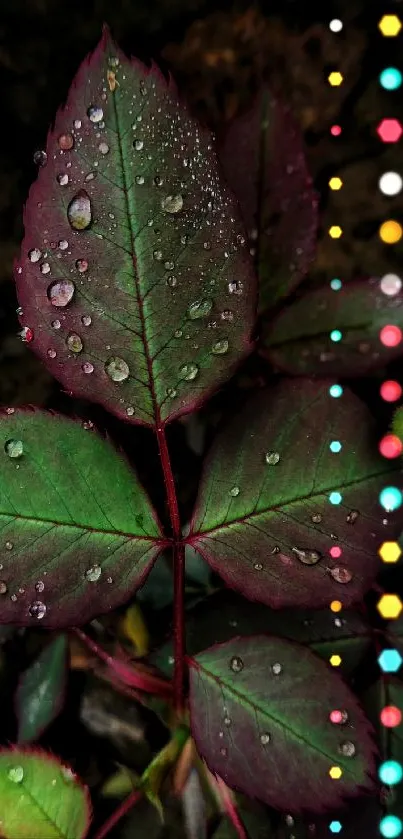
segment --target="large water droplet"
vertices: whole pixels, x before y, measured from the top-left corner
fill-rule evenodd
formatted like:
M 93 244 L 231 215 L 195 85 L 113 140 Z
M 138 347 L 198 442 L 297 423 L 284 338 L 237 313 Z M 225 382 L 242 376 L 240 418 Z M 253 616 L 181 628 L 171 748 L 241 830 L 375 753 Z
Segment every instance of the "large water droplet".
M 270 741 L 270 734 L 267 732 L 260 734 L 260 741 L 262 745 L 267 745 Z
M 229 491 L 230 496 L 235 497 L 236 497 L 240 494 L 240 490 L 239 486 L 235 485 Z
M 100 577 L 101 576 L 102 570 L 101 566 L 97 564 L 94 564 L 86 570 L 85 575 L 86 579 L 91 582 L 96 582 Z
M 355 744 L 351 741 L 346 741 L 340 745 L 339 749 L 338 749 L 341 754 L 348 757 L 353 757 L 356 753 L 356 749 Z
M 70 225 L 75 230 L 79 231 L 87 229 L 91 225 L 92 217 L 91 202 L 88 193 L 84 190 L 80 190 L 73 198 L 68 205 L 67 214 Z
M 320 523 L 322 520 L 322 515 L 318 513 L 316 513 L 311 516 L 312 523 Z
M 82 365 L 82 369 L 85 374 L 89 374 L 93 373 L 94 369 L 94 365 L 90 362 L 86 362 Z
M 45 151 L 43 150 L 36 150 L 33 156 L 34 163 L 42 167 L 46 165 L 47 159 L 47 155 Z
M 98 147 L 99 151 L 102 155 L 105 155 L 109 153 L 109 145 L 105 142 L 104 141 L 100 143 Z
M 144 145 L 143 140 L 139 139 L 135 139 L 133 142 L 133 144 L 134 148 L 138 151 L 142 150 Z
M 127 364 L 122 358 L 118 357 L 112 357 L 105 363 L 105 371 L 112 381 L 116 382 L 120 382 L 125 381 L 129 377 L 130 373 L 129 368 Z
M 237 673 L 242 671 L 244 667 L 244 663 L 241 657 L 237 656 L 233 656 L 230 661 L 230 667 L 233 672 L 237 672 Z
M 7 585 L 4 581 L 0 581 L 0 594 L 6 594 L 8 589 L 7 586 Z
M 341 566 L 337 566 L 334 568 L 329 569 L 330 574 L 336 582 L 343 584 L 350 582 L 352 579 L 352 573 L 345 567 Z
M 299 561 L 304 564 L 309 565 L 314 565 L 318 563 L 322 558 L 322 554 L 316 550 L 312 549 L 301 549 L 293 547 L 291 552 L 295 553 Z
M 279 462 L 280 458 L 280 457 L 279 453 L 270 451 L 272 452 L 266 452 L 265 456 L 265 460 L 268 465 L 275 465 Z
M 86 327 L 90 326 L 92 322 L 92 319 L 90 315 L 83 315 L 81 319 L 82 324 Z
M 36 600 L 31 604 L 29 608 L 29 612 L 30 616 L 39 620 L 43 619 L 47 611 L 46 606 L 42 601 Z
M 100 106 L 92 105 L 87 109 L 87 114 L 89 118 L 92 123 L 98 123 L 102 121 L 104 115 L 103 110 Z
M 161 202 L 161 206 L 164 211 L 171 214 L 175 214 L 181 211 L 183 207 L 183 199 L 182 195 L 179 194 L 175 195 L 169 195 L 164 198 Z
M 88 261 L 85 259 L 78 259 L 75 264 L 77 269 L 79 273 L 83 273 L 87 271 L 88 267 Z
M 187 381 L 191 381 L 195 379 L 199 372 L 199 368 L 197 364 L 193 363 L 189 363 L 182 366 L 179 371 L 181 378 Z
M 278 661 L 271 666 L 271 670 L 274 675 L 280 675 L 282 671 L 282 666 Z
M 243 293 L 243 283 L 240 281 L 233 281 L 228 284 L 228 289 L 229 293 L 239 296 Z
M 351 510 L 347 515 L 346 519 L 347 523 L 354 524 L 358 518 L 360 513 L 356 510 Z
M 6 441 L 4 447 L 5 453 L 9 456 L 7 457 L 18 459 L 23 455 L 23 441 L 14 439 L 10 439 Z
M 42 256 L 42 253 L 39 248 L 36 247 L 31 249 L 28 253 L 29 260 L 33 263 L 35 263 L 39 261 Z
M 8 772 L 8 777 L 13 783 L 20 784 L 24 777 L 24 770 L 22 766 L 15 766 L 10 768 Z
M 211 350 L 212 354 L 219 355 L 227 353 L 229 348 L 229 341 L 226 339 L 221 339 L 214 343 Z
M 66 344 L 70 351 L 76 354 L 80 353 L 83 349 L 83 343 L 81 337 L 76 333 L 70 333 L 66 340 Z
M 213 301 L 210 299 L 203 299 L 205 300 L 196 301 L 191 304 L 188 308 L 187 313 L 187 317 L 192 320 L 195 320 L 206 316 L 210 313 L 213 306 Z
M 74 145 L 74 138 L 72 134 L 68 133 L 67 134 L 63 134 L 59 136 L 58 141 L 59 148 L 64 151 L 71 150 Z
M 47 294 L 49 299 L 53 306 L 58 307 L 65 307 L 70 303 L 74 295 L 75 289 L 74 283 L 70 280 L 57 280 L 48 287 Z

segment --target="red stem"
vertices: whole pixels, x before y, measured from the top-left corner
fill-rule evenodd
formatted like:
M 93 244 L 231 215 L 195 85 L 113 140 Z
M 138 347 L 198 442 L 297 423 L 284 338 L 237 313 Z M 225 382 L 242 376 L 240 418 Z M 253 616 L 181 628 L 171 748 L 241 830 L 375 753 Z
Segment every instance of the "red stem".
M 184 591 L 185 587 L 185 551 L 181 536 L 181 528 L 179 511 L 174 478 L 166 438 L 165 427 L 162 425 L 157 427 L 157 437 L 166 491 L 167 500 L 174 542 L 173 549 L 174 571 L 174 657 L 175 661 L 174 670 L 174 701 L 176 710 L 179 716 L 184 706 L 185 645 Z
M 103 839 L 116 824 L 139 800 L 142 796 L 142 792 L 135 788 L 131 793 L 112 814 L 96 834 L 94 839 Z
M 230 791 L 223 780 L 219 776 L 215 776 L 215 781 L 216 787 L 221 801 L 227 816 L 231 822 L 239 839 L 249 839 L 246 831 L 238 812 L 237 807 Z

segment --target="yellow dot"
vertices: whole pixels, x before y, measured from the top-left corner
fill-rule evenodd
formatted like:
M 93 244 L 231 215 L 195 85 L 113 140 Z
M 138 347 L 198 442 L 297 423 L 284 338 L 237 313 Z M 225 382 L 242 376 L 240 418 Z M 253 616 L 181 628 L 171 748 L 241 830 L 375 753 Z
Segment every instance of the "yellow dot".
M 402 552 L 400 547 L 397 542 L 384 542 L 381 546 L 378 552 L 383 562 L 388 563 L 396 563 L 399 559 Z
M 400 614 L 403 607 L 400 598 L 395 594 L 384 594 L 378 602 L 377 607 L 382 617 L 392 619 L 396 619 Z
M 342 771 L 341 767 L 337 766 L 332 766 L 329 771 L 329 774 L 332 779 L 340 779 L 342 775 Z
M 340 601 L 336 600 L 335 600 L 331 602 L 330 607 L 331 611 L 336 613 L 341 611 L 342 609 L 342 604 Z
M 335 667 L 339 666 L 341 664 L 342 660 L 340 656 L 336 654 L 333 654 L 330 658 L 330 664 Z
M 394 37 L 398 35 L 402 26 L 401 22 L 397 15 L 391 14 L 383 16 L 378 25 L 381 32 L 383 36 L 388 37 Z
M 388 220 L 382 224 L 379 230 L 379 235 L 382 241 L 388 244 L 394 244 L 398 242 L 401 238 L 403 234 L 402 226 L 397 222 L 393 220 Z
M 329 186 L 332 190 L 336 191 L 340 190 L 343 184 L 343 181 L 338 177 L 332 177 L 329 181 Z
M 340 86 L 343 82 L 343 77 L 341 73 L 336 71 L 330 73 L 328 77 L 329 84 L 332 86 Z
M 333 225 L 329 230 L 329 236 L 332 238 L 337 239 L 341 237 L 343 232 L 341 227 L 336 225 Z

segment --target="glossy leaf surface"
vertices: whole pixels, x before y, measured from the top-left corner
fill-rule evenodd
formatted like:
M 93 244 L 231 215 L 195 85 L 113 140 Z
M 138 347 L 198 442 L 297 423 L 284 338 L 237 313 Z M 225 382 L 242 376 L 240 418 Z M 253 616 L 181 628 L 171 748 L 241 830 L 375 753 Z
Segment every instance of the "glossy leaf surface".
M 29 328 L 32 347 L 63 385 L 80 397 L 99 402 L 120 417 L 152 426 L 191 409 L 211 390 L 227 379 L 235 364 L 247 353 L 254 312 L 253 269 L 236 203 L 220 172 L 209 132 L 197 125 L 179 99 L 172 79 L 168 83 L 155 66 L 149 69 L 136 60 L 128 60 L 106 33 L 94 53 L 84 61 L 71 87 L 66 106 L 58 113 L 47 143 L 47 160 L 31 190 L 24 215 L 26 233 L 16 275 L 22 325 Z
M 0 500 L 1 622 L 58 627 L 86 622 L 93 616 L 114 608 L 138 588 L 151 567 L 163 544 L 160 528 L 149 501 L 135 474 L 112 446 L 95 433 L 68 419 L 38 411 L 16 411 L 0 416 Z
M 317 198 L 306 166 L 301 137 L 290 112 L 268 90 L 262 89 L 251 108 L 232 122 L 229 127 L 220 150 L 220 157 L 226 177 L 239 201 L 247 230 L 251 239 L 251 245 L 255 251 L 259 282 L 260 310 L 266 309 L 291 292 L 307 271 L 315 254 L 317 226 Z
M 87 834 L 91 813 L 91 808 L 87 791 L 77 780 L 70 768 L 64 766 L 56 759 L 42 751 L 26 751 L 18 749 L 0 751 L 0 812 L 1 832 L 5 839 L 83 839 Z
M 323 376 L 336 375 L 349 377 L 362 375 L 371 369 L 391 361 L 402 354 L 402 345 L 393 330 L 385 333 L 386 344 L 380 340 L 381 329 L 388 326 L 403 328 L 403 293 L 392 296 L 383 293 L 378 281 L 353 282 L 339 291 L 333 291 L 330 286 L 305 294 L 290 306 L 284 309 L 273 323 L 263 325 L 261 335 L 261 348 L 274 365 L 295 375 L 319 374 Z
M 210 768 L 231 786 L 285 812 L 320 812 L 341 805 L 345 797 L 356 795 L 362 788 L 371 788 L 374 769 L 374 747 L 371 737 L 371 728 L 354 696 L 337 674 L 309 650 L 292 642 L 266 636 L 256 636 L 248 638 L 236 638 L 229 642 L 209 649 L 191 661 L 190 690 L 191 728 L 198 749 Z M 335 708 L 347 712 L 348 726 L 331 723 L 330 715 Z M 333 766 L 341 768 L 342 776 L 335 780 L 328 774 Z
M 189 539 L 214 570 L 218 572 L 229 586 L 238 590 L 250 599 L 263 602 L 273 607 L 297 606 L 326 607 L 333 600 L 341 600 L 346 607 L 360 598 L 373 581 L 379 569 L 378 547 L 383 540 L 397 536 L 400 531 L 399 511 L 386 517 L 378 501 L 379 493 L 389 482 L 401 486 L 400 473 L 376 453 L 375 436 L 368 411 L 360 400 L 346 390 L 337 401 L 329 395 L 329 383 L 286 382 L 270 392 L 261 391 L 217 438 L 206 462 Z M 341 446 L 337 453 L 330 448 L 334 442 Z
M 46 727 L 50 724 L 60 711 L 64 695 L 66 676 L 68 644 L 66 634 L 61 634 L 43 648 L 40 654 L 22 675 L 16 695 L 16 708 L 18 720 L 18 742 L 25 743 L 33 741 L 39 737 Z

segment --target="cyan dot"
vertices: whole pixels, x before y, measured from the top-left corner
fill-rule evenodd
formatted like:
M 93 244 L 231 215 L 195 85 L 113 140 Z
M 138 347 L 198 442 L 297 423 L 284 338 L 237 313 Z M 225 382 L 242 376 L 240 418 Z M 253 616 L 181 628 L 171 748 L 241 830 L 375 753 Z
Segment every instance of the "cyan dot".
M 402 824 L 401 820 L 397 816 L 391 815 L 387 815 L 381 820 L 379 825 L 381 836 L 385 837 L 385 839 L 395 839 L 401 835 L 402 829 Z
M 340 504 L 342 500 L 342 495 L 338 492 L 331 492 L 329 496 L 329 500 L 331 504 L 336 505 Z
M 330 823 L 329 828 L 330 832 L 334 834 L 338 834 L 342 831 L 342 826 L 341 822 L 337 820 L 334 820 Z
M 382 782 L 383 783 L 389 786 L 393 786 L 401 781 L 403 776 L 403 769 L 400 763 L 394 760 L 391 760 L 383 762 L 379 768 L 379 777 Z
M 342 444 L 338 441 L 332 441 L 329 446 L 330 450 L 334 453 L 338 453 L 340 452 L 342 448 Z
M 403 498 L 401 491 L 396 487 L 390 486 L 384 488 L 379 495 L 379 499 L 380 503 L 384 508 L 388 512 L 393 512 L 401 506 Z
M 330 337 L 333 342 L 339 342 L 342 338 L 342 333 L 341 331 L 336 329 L 337 330 L 332 330 L 330 334 Z
M 342 395 L 343 391 L 343 389 L 340 385 L 336 384 L 333 384 L 329 389 L 329 394 L 334 398 L 338 398 Z
M 388 67 L 381 72 L 379 77 L 380 83 L 383 88 L 387 90 L 395 90 L 399 88 L 402 82 L 402 75 L 400 71 L 396 68 L 392 67 Z
M 342 281 L 338 278 L 333 278 L 330 283 L 330 284 L 332 290 L 337 291 L 341 289 L 342 287 Z

